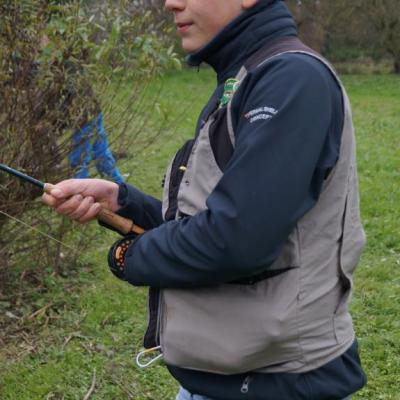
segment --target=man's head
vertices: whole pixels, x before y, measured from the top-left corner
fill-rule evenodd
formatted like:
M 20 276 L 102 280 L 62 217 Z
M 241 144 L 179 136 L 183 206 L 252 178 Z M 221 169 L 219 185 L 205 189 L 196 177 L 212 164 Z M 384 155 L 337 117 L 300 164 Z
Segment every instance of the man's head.
M 192 53 L 200 49 L 205 45 L 222 29 L 235 18 L 245 10 L 253 7 L 260 0 L 165 0 L 165 7 L 174 14 L 174 20 L 179 33 L 182 38 L 182 47 L 187 53 Z

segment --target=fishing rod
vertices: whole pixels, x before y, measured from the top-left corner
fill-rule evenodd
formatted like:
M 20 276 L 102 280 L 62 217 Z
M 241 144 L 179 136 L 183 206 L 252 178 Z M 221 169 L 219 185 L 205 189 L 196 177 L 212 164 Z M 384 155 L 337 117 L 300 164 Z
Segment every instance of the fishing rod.
M 144 229 L 134 223 L 133 221 L 123 217 L 103 207 L 98 214 L 96 218 L 100 221 L 116 229 L 124 234 L 132 233 L 140 234 L 144 232 Z M 51 191 L 55 186 L 49 183 L 45 183 L 21 172 L 4 164 L 0 164 L 0 170 L 1 170 L 20 179 L 21 180 L 29 183 L 39 188 L 46 193 L 51 194 Z

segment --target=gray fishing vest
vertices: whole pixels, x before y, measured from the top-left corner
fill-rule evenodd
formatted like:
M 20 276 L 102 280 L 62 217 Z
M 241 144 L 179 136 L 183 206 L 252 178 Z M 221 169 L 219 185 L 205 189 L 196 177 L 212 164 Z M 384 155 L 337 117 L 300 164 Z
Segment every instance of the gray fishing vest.
M 166 363 L 179 367 L 222 374 L 235 374 L 251 371 L 266 372 L 305 372 L 323 365 L 339 356 L 349 348 L 355 338 L 352 321 L 348 309 L 353 287 L 352 277 L 366 239 L 360 220 L 355 151 L 355 142 L 350 105 L 347 95 L 334 70 L 323 58 L 305 46 L 297 38 L 285 38 L 252 58 L 250 67 L 259 68 L 284 53 L 301 53 L 317 59 L 327 67 L 340 84 L 343 94 L 345 114 L 339 160 L 325 181 L 317 204 L 299 220 L 287 240 L 279 257 L 267 270 L 286 271 L 250 284 L 223 284 L 215 287 L 183 289 L 163 289 L 160 296 L 158 328 L 161 347 Z M 216 161 L 211 148 L 209 130 L 216 114 L 211 114 L 193 143 L 179 188 L 176 219 L 183 215 L 192 215 L 206 208 L 206 200 L 223 174 Z M 167 172 L 163 204 L 164 215 L 169 206 L 171 164 Z M 226 114 L 229 136 L 234 147 L 235 141 L 230 102 L 227 106 Z M 249 66 L 248 62 L 236 76 L 241 83 L 246 77 Z

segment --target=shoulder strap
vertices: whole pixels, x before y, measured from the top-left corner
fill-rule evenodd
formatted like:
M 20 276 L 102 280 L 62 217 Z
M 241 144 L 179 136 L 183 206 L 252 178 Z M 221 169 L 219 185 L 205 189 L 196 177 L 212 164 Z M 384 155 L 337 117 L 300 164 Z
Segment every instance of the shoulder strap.
M 247 75 L 250 72 L 259 67 L 273 58 L 286 53 L 303 53 L 316 58 L 326 66 L 338 83 L 341 88 L 343 87 L 337 73 L 327 60 L 326 60 L 318 53 L 304 44 L 298 37 L 294 36 L 285 36 L 268 43 L 247 59 L 247 60 L 239 71 L 235 79 L 240 82 L 237 88 Z M 233 148 L 235 144 L 235 137 L 231 107 L 233 96 L 227 106 L 227 123 L 229 135 Z
M 287 36 L 276 39 L 272 42 L 270 42 L 259 50 L 254 54 L 245 62 L 244 66 L 247 71 L 250 71 L 271 58 L 287 52 L 302 52 L 311 54 L 319 58 L 322 58 L 319 54 L 304 44 L 298 37 L 292 36 Z

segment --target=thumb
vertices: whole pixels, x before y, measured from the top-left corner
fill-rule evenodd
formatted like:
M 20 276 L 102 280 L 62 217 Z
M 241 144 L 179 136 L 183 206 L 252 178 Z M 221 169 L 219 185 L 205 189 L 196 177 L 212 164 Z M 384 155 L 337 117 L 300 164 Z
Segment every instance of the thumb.
M 54 197 L 59 200 L 65 199 L 77 194 L 81 194 L 85 189 L 86 185 L 82 181 L 84 180 L 76 179 L 68 179 L 70 180 L 65 180 L 58 183 L 51 188 L 50 194 Z

